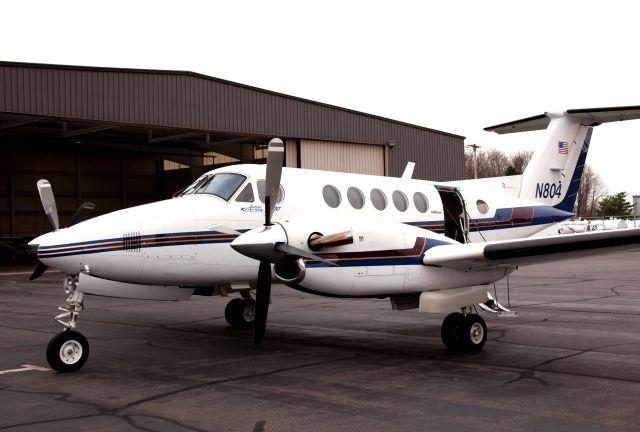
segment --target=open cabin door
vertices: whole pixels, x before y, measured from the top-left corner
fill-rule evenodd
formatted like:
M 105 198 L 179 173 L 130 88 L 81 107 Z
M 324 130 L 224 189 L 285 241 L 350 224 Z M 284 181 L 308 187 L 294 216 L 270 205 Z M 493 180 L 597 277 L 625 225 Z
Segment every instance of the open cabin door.
M 468 219 L 464 201 L 460 193 L 458 188 L 447 186 L 436 185 L 439 194 L 443 205 L 444 229 L 444 235 L 461 243 L 468 243 Z

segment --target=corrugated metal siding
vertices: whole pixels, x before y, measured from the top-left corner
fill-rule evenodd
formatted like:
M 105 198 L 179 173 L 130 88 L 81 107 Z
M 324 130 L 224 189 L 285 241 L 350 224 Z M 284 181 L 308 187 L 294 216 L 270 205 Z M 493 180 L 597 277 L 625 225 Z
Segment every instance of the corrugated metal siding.
M 423 142 L 429 134 L 445 137 L 449 134 L 319 103 L 185 72 L 127 70 L 17 64 L 0 62 L 0 111 L 27 114 L 131 124 L 164 126 L 224 132 L 247 133 L 265 136 L 283 136 L 351 143 L 385 144 L 389 141 L 412 143 Z
M 346 172 L 362 174 L 379 175 L 384 175 L 384 147 L 376 145 L 364 144 L 355 144 L 345 145 L 344 143 L 323 141 L 301 140 L 300 146 L 301 160 L 301 168 Z
M 396 146 L 389 149 L 388 163 L 390 176 L 401 176 L 408 161 L 416 162 L 413 178 L 438 181 L 454 180 L 463 178 L 464 140 L 459 138 L 432 133 L 420 140 L 412 141 L 398 141 Z

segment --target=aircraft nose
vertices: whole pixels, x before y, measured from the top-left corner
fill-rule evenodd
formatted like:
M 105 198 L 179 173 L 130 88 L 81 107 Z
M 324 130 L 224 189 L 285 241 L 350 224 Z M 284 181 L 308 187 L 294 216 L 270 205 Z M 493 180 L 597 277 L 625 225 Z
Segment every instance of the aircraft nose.
M 37 237 L 32 240 L 28 243 L 28 246 L 33 250 L 38 250 L 40 246 L 48 246 L 54 244 L 56 244 L 52 241 L 53 239 L 53 235 L 51 235 L 56 233 L 54 232 L 51 232 L 44 234 Z
M 69 274 L 75 274 L 79 271 L 84 251 L 82 244 L 82 232 L 72 227 L 50 232 L 40 236 L 29 242 L 29 246 L 37 251 L 37 258 L 44 264 L 48 266 L 62 271 Z
M 29 242 L 28 245 L 32 250 L 37 250 L 39 245 L 41 241 L 41 237 L 43 236 L 38 236 Z

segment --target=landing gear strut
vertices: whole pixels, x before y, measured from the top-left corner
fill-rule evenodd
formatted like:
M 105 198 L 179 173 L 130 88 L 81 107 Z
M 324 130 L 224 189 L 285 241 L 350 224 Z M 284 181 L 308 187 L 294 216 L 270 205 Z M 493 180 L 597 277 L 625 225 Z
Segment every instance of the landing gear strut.
M 487 338 L 487 329 L 485 321 L 479 315 L 471 313 L 457 313 L 450 314 L 444 319 L 441 329 L 441 338 L 448 350 L 453 351 L 471 352 L 481 350 L 485 343 Z
M 225 318 L 232 327 L 239 328 L 250 328 L 252 327 L 255 315 L 255 300 L 248 296 L 241 298 L 235 298 L 228 303 L 225 309 Z
M 67 295 L 66 306 L 61 306 L 57 308 L 63 312 L 54 318 L 57 322 L 63 325 L 64 330 L 52 338 L 47 347 L 46 355 L 49 365 L 55 370 L 59 372 L 69 372 L 79 370 L 87 360 L 89 353 L 89 346 L 86 338 L 81 334 L 75 330 L 79 314 L 83 309 L 83 301 L 84 293 L 78 290 L 78 275 L 66 275 L 64 281 L 64 290 Z

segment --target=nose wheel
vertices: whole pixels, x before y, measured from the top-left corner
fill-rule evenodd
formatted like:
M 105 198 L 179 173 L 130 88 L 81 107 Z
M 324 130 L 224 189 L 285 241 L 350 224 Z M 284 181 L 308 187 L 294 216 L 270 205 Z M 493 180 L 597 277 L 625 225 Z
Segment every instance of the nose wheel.
M 80 369 L 84 364 L 88 358 L 89 352 L 89 346 L 86 338 L 81 334 L 73 330 L 65 330 L 52 338 L 47 347 L 46 354 L 47 360 L 50 366 L 55 370 L 62 373 L 75 371 Z
M 78 288 L 78 275 L 66 275 L 63 284 L 66 295 L 67 293 L 66 305 L 58 308 L 62 313 L 53 318 L 64 327 L 63 331 L 52 338 L 47 347 L 46 356 L 49 365 L 55 370 L 62 373 L 75 371 L 80 369 L 88 359 L 89 351 L 89 345 L 87 339 L 81 334 L 74 330 L 77 325 L 78 316 L 83 309 L 83 299 L 84 295 Z
M 448 350 L 452 351 L 471 352 L 481 350 L 485 343 L 487 338 L 487 329 L 486 324 L 482 317 L 476 314 L 453 313 L 448 315 L 442 323 L 441 332 L 441 337 L 444 344 Z

